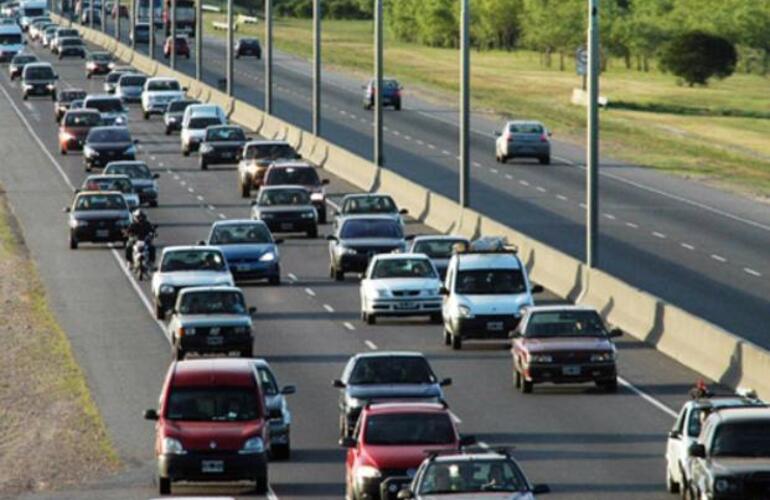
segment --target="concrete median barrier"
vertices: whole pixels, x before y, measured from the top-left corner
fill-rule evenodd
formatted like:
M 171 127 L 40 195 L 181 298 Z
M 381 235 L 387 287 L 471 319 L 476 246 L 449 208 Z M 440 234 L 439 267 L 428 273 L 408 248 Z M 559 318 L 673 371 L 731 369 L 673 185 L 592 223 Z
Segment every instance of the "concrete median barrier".
M 340 147 L 330 143 L 326 143 L 327 154 L 322 166 L 330 172 L 343 178 L 352 184 L 365 191 L 369 191 L 375 188 L 375 183 L 377 179 L 378 171 L 377 167 L 370 162 Z
M 235 100 L 233 106 L 233 110 L 230 116 L 230 120 L 253 132 L 258 133 L 262 126 L 264 119 L 264 113 L 257 108 L 242 101 Z

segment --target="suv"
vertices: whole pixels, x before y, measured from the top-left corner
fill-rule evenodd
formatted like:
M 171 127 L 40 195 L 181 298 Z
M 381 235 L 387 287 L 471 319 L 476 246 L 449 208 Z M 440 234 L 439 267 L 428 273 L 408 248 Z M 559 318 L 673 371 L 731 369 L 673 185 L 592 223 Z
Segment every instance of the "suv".
M 252 204 L 251 217 L 256 220 L 262 221 L 273 232 L 304 232 L 310 238 L 316 238 L 318 234 L 318 225 L 316 208 L 312 205 L 309 191 L 301 186 L 280 185 L 278 186 L 261 188 Z
M 340 209 L 336 217 L 350 215 L 361 215 L 380 214 L 389 215 L 395 220 L 403 225 L 404 223 L 402 216 L 408 213 L 408 209 L 399 209 L 391 196 L 377 193 L 346 194 L 340 204 Z
M 503 240 L 491 238 L 474 242 L 468 252 L 454 254 L 449 263 L 444 287 L 441 292 L 445 295 L 443 307 L 444 343 L 456 350 L 461 349 L 464 339 L 509 339 L 509 333 L 516 328 L 525 309 L 533 305 L 532 295 L 543 291 L 542 286 L 530 284 L 526 268 L 513 249 L 507 246 Z
M 65 89 L 60 91 L 57 96 L 57 99 L 54 106 L 55 119 L 57 123 L 60 123 L 61 119 L 69 108 L 72 101 L 85 98 L 87 94 L 85 90 L 72 88 L 73 89 Z
M 296 393 L 296 387 L 292 385 L 279 386 L 275 375 L 267 360 L 261 359 L 255 359 L 254 361 L 265 398 L 269 421 L 270 435 L 270 458 L 283 459 L 290 459 L 291 449 L 290 440 L 291 414 L 285 396 Z
M 188 287 L 201 286 L 234 286 L 233 279 L 223 255 L 219 248 L 208 246 L 170 246 L 164 248 L 161 257 L 159 270 L 153 274 L 151 287 L 155 308 L 155 318 L 164 319 L 167 312 L 177 303 L 177 296 L 181 289 Z
M 505 163 L 510 159 L 517 157 L 524 157 L 537 158 L 541 164 L 550 164 L 551 158 L 550 133 L 541 122 L 529 121 L 508 121 L 501 132 L 496 132 L 495 156 L 497 163 Z
M 745 407 L 725 409 L 713 412 L 706 420 L 697 442 L 691 445 L 688 452 L 691 462 L 690 498 L 714 500 L 731 499 L 767 499 L 770 495 L 770 409 Z
M 143 115 L 145 120 L 149 119 L 151 114 L 160 114 L 164 113 L 169 102 L 175 100 L 184 98 L 186 89 L 181 86 L 177 79 L 165 77 L 154 77 L 147 80 L 144 86 L 141 99 Z
M 569 383 L 592 382 L 608 392 L 616 392 L 618 386 L 616 363 L 617 351 L 610 338 L 622 336 L 622 332 L 618 329 L 608 330 L 598 312 L 594 308 L 572 305 L 528 307 L 520 323 L 512 333 L 513 341 L 512 349 L 514 384 L 523 393 L 531 393 L 535 383 Z
M 343 281 L 345 272 L 365 272 L 372 257 L 381 253 L 401 252 L 405 250 L 406 244 L 402 226 L 391 217 L 382 215 L 371 215 L 367 216 L 351 216 L 339 218 L 334 234 L 327 236 L 329 243 L 330 267 L 330 276 L 338 281 Z
M 185 109 L 189 106 L 195 104 L 200 104 L 199 100 L 181 98 L 169 102 L 163 113 L 163 119 L 165 126 L 165 134 L 170 135 L 172 131 L 177 131 L 181 129 L 181 125 Z
M 341 437 L 350 436 L 358 421 L 362 409 L 370 402 L 392 400 L 409 400 L 427 402 L 441 402 L 444 396 L 442 387 L 451 385 L 453 379 L 447 378 L 439 380 L 424 355 L 416 352 L 388 351 L 358 353 L 349 359 L 343 371 L 340 379 L 335 379 L 332 385 L 340 390 L 339 399 L 339 424 Z
M 300 161 L 288 161 L 284 160 L 275 162 L 269 167 L 264 176 L 263 182 L 263 186 L 289 185 L 296 185 L 305 187 L 311 194 L 311 203 L 315 206 L 318 216 L 318 221 L 321 225 L 326 223 L 326 195 L 324 186 L 329 184 L 329 180 L 320 178 L 318 174 L 318 169 L 312 165 L 308 163 Z
M 184 112 L 182 123 L 180 137 L 181 149 L 183 156 L 188 156 L 192 151 L 197 151 L 201 143 L 206 138 L 206 131 L 209 126 L 225 125 L 227 121 L 226 115 L 220 106 L 212 104 L 195 104 L 187 107 Z
M 461 438 L 455 424 L 456 420 L 445 404 L 431 403 L 394 402 L 379 404 L 367 404 L 364 408 L 352 436 L 341 438 L 340 445 L 347 448 L 346 469 L 346 498 L 354 500 L 382 500 L 382 484 L 391 477 L 413 476 L 428 452 L 446 452 L 459 450 L 462 445 L 470 444 L 471 438 Z
M 285 141 L 263 140 L 249 141 L 244 147 L 243 154 L 238 166 L 238 171 L 239 183 L 242 197 L 246 198 L 250 196 L 252 189 L 261 187 L 264 175 L 268 168 L 274 161 L 300 159 L 301 157 L 291 145 Z
M 382 102 L 384 107 L 391 106 L 397 111 L 401 109 L 401 92 L 403 88 L 397 80 L 390 78 L 385 78 L 383 81 Z M 376 82 L 373 78 L 367 84 L 362 87 L 365 91 L 363 101 L 364 109 L 372 109 L 375 104 L 375 86 Z
M 144 411 L 145 419 L 156 421 L 155 430 L 155 452 L 157 460 L 158 488 L 161 495 L 170 495 L 173 481 L 255 481 L 256 494 L 266 494 L 268 487 L 268 452 L 270 448 L 270 439 L 267 410 L 259 375 L 252 361 L 243 359 L 201 359 L 171 362 L 159 400 L 161 408 Z
M 23 100 L 27 100 L 29 95 L 36 95 L 51 96 L 52 101 L 56 101 L 57 95 L 57 91 L 56 82 L 59 77 L 55 72 L 51 64 L 46 62 L 37 62 L 24 65 L 22 72 L 22 79 L 21 83 Z

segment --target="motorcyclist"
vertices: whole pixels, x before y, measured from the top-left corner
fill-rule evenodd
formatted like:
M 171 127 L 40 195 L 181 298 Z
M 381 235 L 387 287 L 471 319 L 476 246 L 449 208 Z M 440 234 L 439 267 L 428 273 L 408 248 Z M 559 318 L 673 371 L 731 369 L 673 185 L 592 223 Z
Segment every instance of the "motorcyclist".
M 133 259 L 133 246 L 136 241 L 144 241 L 147 237 L 155 232 L 155 227 L 149 221 L 145 213 L 140 209 L 136 209 L 132 215 L 132 221 L 126 229 L 126 233 L 129 237 L 125 250 L 125 255 L 127 262 L 131 263 Z M 155 248 L 150 241 L 149 248 L 149 258 L 151 264 L 155 261 Z

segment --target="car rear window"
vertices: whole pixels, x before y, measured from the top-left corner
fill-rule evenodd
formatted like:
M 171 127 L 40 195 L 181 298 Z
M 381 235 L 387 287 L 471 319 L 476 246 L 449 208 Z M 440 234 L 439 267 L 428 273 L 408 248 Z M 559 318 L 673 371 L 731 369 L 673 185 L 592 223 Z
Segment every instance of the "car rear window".
M 245 159 L 267 159 L 271 160 L 288 159 L 296 159 L 298 155 L 294 148 L 287 144 L 252 144 L 247 146 L 245 153 Z
M 249 223 L 247 224 L 228 224 L 218 226 L 214 229 L 209 243 L 213 245 L 240 244 L 268 244 L 273 242 L 270 231 L 262 223 Z
M 74 208 L 79 211 L 102 210 L 127 210 L 127 208 L 124 197 L 122 195 L 114 194 L 92 194 L 88 195 L 82 195 L 78 197 Z
M 385 213 L 393 213 L 397 211 L 396 205 L 389 196 L 367 196 L 365 197 L 356 197 L 346 200 L 343 209 L 343 213 L 348 214 Z
M 133 187 L 129 179 L 122 178 L 118 179 L 112 178 L 94 178 L 90 179 L 87 179 L 84 186 L 86 190 L 107 191 L 117 191 L 128 194 L 129 193 L 133 193 Z
M 82 90 L 61 90 L 58 95 L 58 100 L 61 102 L 70 102 L 76 99 L 84 99 L 88 93 Z
M 92 60 L 100 62 L 107 62 L 111 60 L 111 58 L 110 54 L 104 53 L 92 53 L 90 56 Z
M 285 184 L 294 185 L 317 186 L 321 184 L 317 171 L 314 167 L 281 167 L 277 168 L 271 168 L 268 173 L 265 183 L 268 185 L 283 185 Z
M 530 134 L 543 134 L 543 128 L 540 124 L 530 123 L 519 123 L 517 124 L 509 124 L 509 130 L 511 133 Z
M 154 91 L 177 91 L 182 90 L 178 81 L 172 80 L 157 80 L 155 81 L 150 81 L 147 85 L 147 90 Z
M 532 313 L 527 324 L 525 336 L 538 338 L 564 336 L 606 336 L 606 331 L 601 317 L 594 311 L 544 311 Z
M 358 359 L 351 373 L 348 384 L 357 385 L 400 384 L 431 384 L 436 383 L 435 377 L 426 359 L 420 356 L 369 356 Z
M 194 117 L 189 120 L 188 125 L 188 129 L 204 129 L 210 126 L 215 125 L 219 125 L 222 123 L 220 119 L 216 117 Z
M 711 456 L 758 458 L 770 457 L 770 421 L 766 419 L 758 419 L 754 420 L 743 420 L 735 422 L 727 422 L 720 424 L 715 433 L 711 451 Z
M 122 102 L 119 98 L 104 98 L 100 99 L 87 99 L 85 103 L 85 107 L 95 109 L 103 113 L 106 112 L 125 112 Z
M 448 414 L 444 413 L 402 413 L 400 414 L 390 414 L 372 415 L 368 417 L 364 434 L 364 442 L 371 445 L 447 445 L 455 442 L 455 435 L 453 425 Z
M 152 175 L 149 169 L 145 164 L 141 163 L 133 164 L 118 163 L 109 165 L 105 170 L 104 173 L 126 175 L 133 179 L 148 179 L 152 177 Z
M 379 259 L 372 272 L 372 279 L 378 279 L 417 278 L 437 278 L 430 261 L 424 258 L 400 258 L 396 259 Z
M 105 128 L 99 129 L 97 128 L 90 131 L 86 142 L 93 143 L 127 143 L 131 141 L 131 137 L 127 128 Z
M 54 75 L 53 69 L 50 67 L 34 67 L 26 66 L 24 74 L 25 78 L 31 80 L 48 80 L 53 79 Z
M 257 390 L 242 387 L 216 386 L 218 387 L 174 387 L 169 394 L 166 409 L 166 418 L 170 420 L 189 421 L 246 421 L 258 419 L 262 413 Z
M 60 43 L 61 46 L 79 46 L 83 45 L 83 43 L 80 39 L 72 38 L 70 39 L 62 39 Z
M 82 112 L 72 113 L 70 112 L 65 115 L 64 125 L 70 127 L 93 127 L 98 126 L 101 122 L 101 118 L 100 114 L 93 112 Z
M 190 271 L 202 270 L 215 271 L 223 271 L 227 268 L 221 253 L 217 251 L 207 250 L 180 250 L 166 253 L 163 257 L 163 261 L 161 265 L 161 272 Z
M 260 196 L 259 203 L 260 206 L 301 205 L 306 205 L 310 204 L 310 197 L 308 192 L 304 189 L 273 189 L 263 191 Z
M 432 258 L 441 258 L 445 259 L 451 257 L 455 251 L 456 245 L 459 245 L 461 249 L 465 249 L 468 243 L 464 240 L 443 240 L 425 240 L 416 242 L 413 249 L 413 253 L 422 253 L 427 255 Z
M 526 291 L 526 287 L 523 274 L 520 269 L 486 269 L 482 270 L 464 270 L 458 272 L 456 282 L 456 292 L 462 294 L 480 295 L 499 294 L 511 294 L 522 293 Z
M 187 293 L 183 295 L 179 309 L 182 314 L 189 314 L 193 315 L 204 314 L 246 314 L 246 308 L 245 303 L 241 293 L 234 291 L 207 291 L 203 292 L 197 292 Z
M 129 86 L 138 87 L 143 86 L 147 79 L 145 76 L 133 75 L 123 75 L 119 81 L 119 85 L 124 86 Z
M 169 103 L 167 111 L 172 112 L 182 112 L 189 106 L 194 104 L 198 104 L 198 101 L 191 101 L 177 100 Z
M 13 58 L 12 63 L 17 65 L 30 63 L 38 61 L 38 57 L 31 55 L 18 55 Z
M 206 131 L 206 141 L 245 141 L 245 135 L 243 130 L 239 127 L 226 127 L 224 128 L 212 128 Z
M 398 239 L 403 238 L 403 233 L 399 224 L 391 220 L 349 220 L 344 222 L 341 232 L 341 238 L 345 239 L 366 238 L 379 238 Z

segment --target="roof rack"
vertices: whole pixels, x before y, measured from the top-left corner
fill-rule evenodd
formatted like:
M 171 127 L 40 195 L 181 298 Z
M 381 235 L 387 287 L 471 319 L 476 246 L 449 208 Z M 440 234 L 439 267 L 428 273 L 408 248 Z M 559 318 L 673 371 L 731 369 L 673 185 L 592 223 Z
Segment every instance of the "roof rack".
M 518 246 L 508 243 L 507 237 L 501 236 L 485 236 L 472 241 L 468 246 L 460 243 L 454 245 L 454 252 L 457 254 L 518 254 Z

